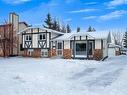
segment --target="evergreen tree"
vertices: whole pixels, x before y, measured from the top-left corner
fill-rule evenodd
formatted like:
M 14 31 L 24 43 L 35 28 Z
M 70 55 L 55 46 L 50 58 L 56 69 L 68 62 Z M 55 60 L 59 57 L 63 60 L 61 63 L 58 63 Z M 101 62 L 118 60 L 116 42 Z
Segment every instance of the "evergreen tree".
M 93 27 L 92 31 L 95 32 L 96 31 Z
M 58 22 L 54 19 L 53 23 L 51 24 L 53 25 L 52 28 L 53 30 L 57 30 L 58 26 Z
M 92 27 L 90 25 L 87 31 L 88 32 L 92 32 Z
M 127 48 L 127 32 L 126 30 L 124 37 L 124 47 Z
M 71 29 L 68 23 L 66 27 L 66 32 L 69 33 L 71 33 Z
M 44 20 L 45 24 L 44 26 L 43 24 L 44 28 L 52 29 L 53 27 L 52 18 L 50 14 L 51 13 L 48 13 L 46 19 Z
M 95 29 L 90 26 L 89 27 L 87 31 L 88 32 L 92 32 L 97 31 Z
M 80 27 L 78 27 L 77 30 L 77 32 L 80 32 Z

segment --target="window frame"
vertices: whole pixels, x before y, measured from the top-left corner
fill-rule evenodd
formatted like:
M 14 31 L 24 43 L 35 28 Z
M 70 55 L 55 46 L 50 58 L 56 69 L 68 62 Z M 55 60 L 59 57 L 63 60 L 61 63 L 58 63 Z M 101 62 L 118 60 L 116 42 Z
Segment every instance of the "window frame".
M 25 41 L 32 41 L 32 35 L 25 35 Z
M 46 34 L 44 33 L 42 33 L 38 35 L 38 40 L 46 40 Z M 40 36 L 42 36 L 42 39 L 40 39 Z

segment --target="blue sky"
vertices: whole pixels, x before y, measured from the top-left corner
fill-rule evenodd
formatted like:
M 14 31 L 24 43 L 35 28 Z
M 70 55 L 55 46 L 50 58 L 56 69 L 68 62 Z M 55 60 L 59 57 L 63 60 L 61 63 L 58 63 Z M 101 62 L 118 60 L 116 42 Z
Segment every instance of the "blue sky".
M 5 19 L 9 18 L 8 17 L 8 13 L 11 12 L 16 12 L 20 17 L 20 21 L 25 21 L 33 26 L 42 25 L 47 13 L 50 12 L 53 17 L 60 20 L 61 22 L 66 24 L 70 24 L 72 28 L 72 30 L 74 30 L 78 27 L 81 27 L 81 29 L 86 29 L 90 26 L 94 27 L 97 30 L 101 30 L 116 29 L 120 28 L 120 29 L 124 28 L 123 29 L 127 28 L 127 0 L 0 0 L 0 23 L 3 23 Z

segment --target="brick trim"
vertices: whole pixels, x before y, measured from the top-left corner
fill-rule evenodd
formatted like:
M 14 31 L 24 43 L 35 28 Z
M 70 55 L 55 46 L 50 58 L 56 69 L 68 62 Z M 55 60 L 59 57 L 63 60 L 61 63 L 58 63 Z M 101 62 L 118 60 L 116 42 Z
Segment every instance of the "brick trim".
M 95 49 L 93 52 L 93 59 L 97 60 L 101 60 L 103 57 L 103 51 L 100 49 Z
M 71 59 L 71 55 L 72 55 L 71 49 L 64 49 L 63 52 L 63 57 L 66 59 Z

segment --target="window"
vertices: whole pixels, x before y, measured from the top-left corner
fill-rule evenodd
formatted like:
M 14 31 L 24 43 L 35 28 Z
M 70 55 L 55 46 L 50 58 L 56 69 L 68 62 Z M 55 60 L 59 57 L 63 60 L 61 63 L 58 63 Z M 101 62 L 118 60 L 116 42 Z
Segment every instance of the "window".
M 76 43 L 76 51 L 86 51 L 86 43 Z
M 76 43 L 76 55 L 86 55 L 86 43 Z
M 46 34 L 39 34 L 39 40 L 45 40 L 46 38 Z
M 62 42 L 58 42 L 57 45 L 57 54 L 58 56 L 62 56 L 62 45 L 63 47 Z
M 58 43 L 58 49 L 62 49 L 62 43 Z
M 32 39 L 31 35 L 26 35 L 25 38 L 26 41 L 31 41 Z
M 44 57 L 48 57 L 48 50 L 44 49 L 42 49 L 41 52 L 41 56 Z

